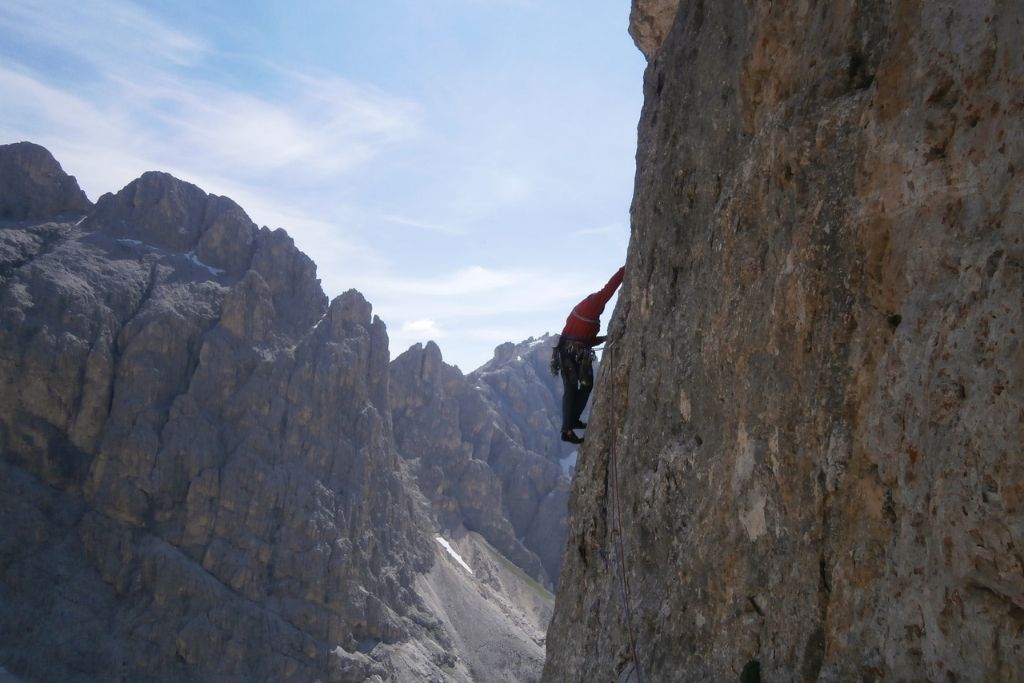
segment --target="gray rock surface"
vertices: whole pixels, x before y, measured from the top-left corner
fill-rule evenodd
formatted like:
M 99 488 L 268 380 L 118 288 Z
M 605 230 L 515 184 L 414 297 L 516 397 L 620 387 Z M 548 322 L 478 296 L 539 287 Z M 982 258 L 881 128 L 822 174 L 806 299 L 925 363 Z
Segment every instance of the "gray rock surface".
M 576 446 L 560 441 L 562 386 L 561 379 L 551 374 L 549 367 L 552 346 L 558 341 L 556 336 L 545 335 L 515 344 L 508 342 L 496 347 L 492 359 L 466 377 L 509 423 L 507 428 L 512 436 L 530 450 L 553 457 L 563 458 L 576 451 Z
M 680 0 L 632 0 L 629 22 L 629 33 L 637 46 L 648 60 L 652 59 L 660 48 L 671 29 L 676 16 Z
M 327 305 L 313 265 L 282 230 L 257 229 L 234 203 L 161 173 L 148 173 L 116 194 L 103 195 L 92 213 L 4 223 L 0 231 L 0 429 L 0 663 L 13 674 L 34 681 L 142 680 L 161 681 L 328 681 L 443 680 L 470 681 L 491 660 L 459 651 L 457 634 L 419 591 L 439 555 L 425 503 L 395 449 L 389 403 L 388 337 L 361 294 L 350 290 Z M 510 609 L 491 619 L 494 634 L 513 635 L 507 656 L 539 675 L 539 645 Z M 11 148 L 0 148 L 0 168 L 20 168 Z M 474 604 L 491 605 L 500 591 L 493 590 Z M 451 668 L 464 654 L 472 666 Z
M 92 205 L 73 177 L 66 174 L 47 149 L 29 142 L 0 145 L 0 220 L 33 220 L 50 218 L 62 213 L 86 212 Z
M 557 581 L 561 551 L 564 546 L 568 479 L 559 462 L 566 450 L 557 439 L 556 415 L 560 393 L 547 369 L 550 338 L 499 346 L 492 360 L 466 377 L 458 369 L 445 363 L 437 344 L 416 345 L 391 362 L 391 408 L 398 452 L 411 460 L 421 490 L 428 497 L 441 528 L 474 530 L 532 577 L 550 586 Z
M 544 654 L 544 634 L 551 615 L 554 597 L 510 562 L 506 557 L 477 534 L 471 532 L 448 538 L 454 550 L 468 566 L 468 570 L 446 552 L 441 553 L 430 572 L 418 580 L 419 591 L 432 612 L 437 614 L 454 640 L 454 650 L 463 654 L 446 675 L 455 678 L 461 664 L 470 680 L 491 683 L 535 683 L 539 681 Z M 398 676 L 395 680 L 418 680 Z
M 824 3 L 681 2 L 677 22 L 646 70 L 631 241 L 613 348 L 598 379 L 593 418 L 572 490 L 568 541 L 547 652 L 544 681 L 626 680 L 632 657 L 627 616 L 648 681 L 735 680 L 757 660 L 763 681 L 923 680 L 1012 681 L 1024 679 L 1024 518 L 1022 514 L 1024 419 L 1024 181 L 1017 171 L 1024 154 L 1024 66 L 1019 39 L 1024 9 L 1019 3 L 841 2 Z M 621 537 L 630 599 L 624 609 L 616 555 Z

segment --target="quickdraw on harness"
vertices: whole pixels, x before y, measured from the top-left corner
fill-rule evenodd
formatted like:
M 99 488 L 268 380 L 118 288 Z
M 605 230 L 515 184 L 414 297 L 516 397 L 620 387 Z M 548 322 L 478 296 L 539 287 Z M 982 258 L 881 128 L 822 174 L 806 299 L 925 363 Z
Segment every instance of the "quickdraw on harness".
M 560 354 L 564 353 L 579 365 L 581 370 L 592 366 L 597 357 L 593 348 L 587 345 L 587 339 L 565 335 L 560 335 L 557 344 L 553 347 L 549 366 L 552 376 L 559 376 L 561 368 Z

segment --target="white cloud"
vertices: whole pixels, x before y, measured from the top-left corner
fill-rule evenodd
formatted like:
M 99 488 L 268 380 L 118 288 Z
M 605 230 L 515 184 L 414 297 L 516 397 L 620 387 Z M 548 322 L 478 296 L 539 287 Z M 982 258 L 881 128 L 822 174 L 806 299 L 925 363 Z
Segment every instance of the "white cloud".
M 139 111 L 132 125 L 146 131 L 156 122 L 160 124 L 160 136 L 150 135 L 149 144 L 166 156 L 175 156 L 189 150 L 202 150 L 201 155 L 191 157 L 192 164 L 236 177 L 256 177 L 287 173 L 292 181 L 319 179 L 345 173 L 374 158 L 380 148 L 415 135 L 418 126 L 416 104 L 383 94 L 372 88 L 362 88 L 336 77 L 317 78 L 311 75 L 286 72 L 291 79 L 282 86 L 290 95 L 273 100 L 173 76 L 142 82 L 119 82 L 118 98 L 123 106 Z
M 403 335 L 415 332 L 409 323 L 423 320 L 427 310 L 436 328 L 452 334 L 457 330 L 492 326 L 494 321 L 506 321 L 512 317 L 547 316 L 562 317 L 575 301 L 589 292 L 579 293 L 579 282 L 586 282 L 585 278 L 577 274 L 519 270 L 499 270 L 473 266 L 435 277 L 410 278 L 387 272 L 353 274 L 353 282 L 374 304 L 381 317 L 399 329 Z M 425 341 L 430 335 L 422 334 L 416 339 Z
M 426 337 L 432 339 L 441 338 L 443 334 L 434 320 L 428 319 L 423 319 L 406 322 L 401 329 L 401 334 L 419 337 Z
M 22 132 L 81 145 L 90 140 L 101 158 L 106 150 L 119 150 L 118 158 L 136 157 L 135 169 L 185 167 L 198 174 L 257 179 L 287 173 L 291 182 L 327 181 L 373 159 L 381 148 L 418 134 L 419 105 L 369 86 L 358 85 L 338 76 L 267 67 L 264 75 L 277 81 L 277 96 L 258 95 L 199 76 L 199 70 L 178 68 L 184 65 L 198 66 L 217 55 L 201 38 L 175 30 L 136 6 L 121 2 L 62 3 L 58 6 L 11 0 L 0 5 L 0 30 L 36 46 L 47 46 L 68 61 L 64 69 L 42 71 L 25 63 L 18 69 L 0 66 L 0 85 L 4 94 L 0 109 L 5 137 L 17 137 Z
M 472 266 L 431 278 L 398 277 L 393 274 L 377 273 L 358 281 L 357 286 L 374 305 L 375 312 L 388 323 L 392 354 L 396 355 L 416 343 L 444 339 L 443 351 L 447 362 L 457 362 L 464 371 L 471 371 L 486 361 L 494 347 L 506 341 L 520 341 L 528 336 L 559 331 L 571 306 L 588 293 L 592 277 L 579 271 L 551 272 L 510 269 L 501 270 Z M 429 310 L 429 319 L 423 315 Z

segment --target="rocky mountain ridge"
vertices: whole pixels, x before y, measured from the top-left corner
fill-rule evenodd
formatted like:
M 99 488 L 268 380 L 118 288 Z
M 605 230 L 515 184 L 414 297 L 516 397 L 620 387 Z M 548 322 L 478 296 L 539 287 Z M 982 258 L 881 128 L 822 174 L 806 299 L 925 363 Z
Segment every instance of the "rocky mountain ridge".
M 28 143 L 0 146 L 0 215 L 0 383 L 0 505 L 5 523 L 0 542 L 0 664 L 29 680 L 207 680 L 228 681 L 537 680 L 541 661 L 546 599 L 526 586 L 530 581 L 471 534 L 445 540 L 468 554 L 474 574 L 465 573 L 440 543 L 434 514 L 395 445 L 386 328 L 354 289 L 328 302 L 311 261 L 283 231 L 257 227 L 235 203 L 162 173 L 149 173 L 92 205 L 46 150 Z
M 444 362 L 437 344 L 417 345 L 397 357 L 391 364 L 391 408 L 399 452 L 415 461 L 414 468 L 421 489 L 431 502 L 443 527 L 475 530 L 534 578 L 553 589 L 558 576 L 565 535 L 568 477 L 559 461 L 574 451 L 557 440 L 560 385 L 547 369 L 552 341 L 551 337 L 498 346 L 491 361 L 467 376 Z
M 1019 159 L 1024 158 L 1024 60 L 1018 45 L 1024 10 L 1019 4 L 846 0 L 828 3 L 681 2 L 655 32 L 635 26 L 634 36 L 665 35 L 641 46 L 647 56 L 629 253 L 610 354 L 596 382 L 595 406 L 570 497 L 569 538 L 547 651 L 544 681 L 685 681 L 730 680 L 814 681 L 885 680 L 1014 681 L 1024 679 L 1024 497 L 1024 203 Z M 635 0 L 634 15 L 656 20 L 658 0 Z

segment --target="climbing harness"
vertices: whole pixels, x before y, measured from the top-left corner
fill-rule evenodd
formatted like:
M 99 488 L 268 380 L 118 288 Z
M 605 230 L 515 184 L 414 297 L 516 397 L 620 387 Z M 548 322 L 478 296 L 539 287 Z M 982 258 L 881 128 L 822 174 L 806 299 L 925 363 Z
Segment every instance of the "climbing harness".
M 621 509 L 621 497 L 618 484 L 618 468 L 615 444 L 612 444 L 609 453 L 612 500 L 611 510 L 612 514 L 612 523 L 611 534 L 616 541 L 616 553 L 618 561 L 620 591 L 622 596 L 623 608 L 632 659 L 639 683 L 644 683 L 643 671 L 637 653 L 636 641 L 633 630 L 633 619 L 631 607 L 631 597 L 624 548 L 624 541 L 621 525 L 622 518 Z M 609 355 L 609 366 L 614 369 L 614 346 L 609 342 L 606 347 Z M 615 399 L 612 391 L 612 418 L 615 425 Z
M 560 355 L 564 353 L 579 366 L 581 381 L 585 386 L 592 384 L 592 373 L 590 369 L 597 358 L 595 350 L 586 345 L 583 338 L 574 337 L 560 334 L 558 343 L 553 347 L 549 367 L 552 376 L 559 376 L 561 369 Z M 583 377 L 590 377 L 590 381 L 582 381 Z

